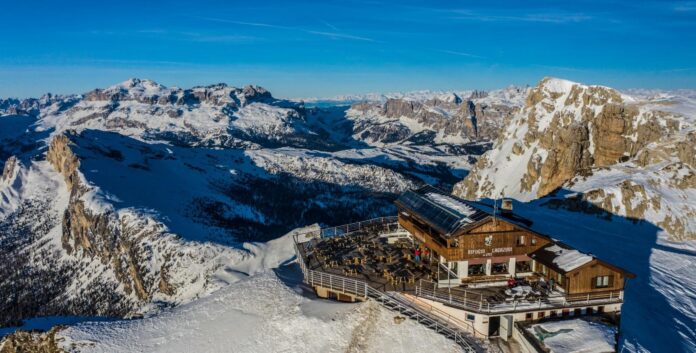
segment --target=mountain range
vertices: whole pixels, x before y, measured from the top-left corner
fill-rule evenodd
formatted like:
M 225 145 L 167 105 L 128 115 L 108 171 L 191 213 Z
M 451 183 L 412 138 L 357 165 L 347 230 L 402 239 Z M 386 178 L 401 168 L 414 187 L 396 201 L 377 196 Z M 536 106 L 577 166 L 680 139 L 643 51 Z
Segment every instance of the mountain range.
M 37 317 L 72 316 L 122 318 L 152 318 L 173 307 L 192 305 L 243 280 L 287 262 L 288 232 L 310 224 L 336 225 L 395 213 L 392 201 L 402 191 L 427 183 L 467 198 L 495 202 L 505 196 L 521 201 L 516 207 L 541 222 L 577 220 L 588 225 L 588 234 L 612 223 L 611 229 L 636 229 L 658 238 L 636 240 L 637 244 L 675 250 L 677 255 L 658 257 L 636 270 L 637 262 L 617 261 L 637 273 L 645 275 L 645 291 L 657 283 L 667 285 L 664 307 L 678 313 L 683 326 L 679 331 L 685 346 L 694 347 L 693 312 L 687 303 L 696 291 L 696 281 L 669 284 L 665 263 L 680 262 L 683 270 L 696 263 L 691 249 L 696 238 L 696 129 L 696 95 L 691 91 L 634 90 L 625 92 L 547 77 L 534 87 L 510 87 L 496 91 L 423 92 L 302 101 L 277 98 L 258 85 L 238 88 L 222 84 L 186 89 L 164 86 L 150 80 L 134 79 L 79 95 L 46 95 L 37 99 L 0 99 L 0 225 L 0 280 L 0 327 L 22 325 L 22 321 Z M 639 337 L 645 326 L 629 326 L 629 347 L 633 352 L 654 344 Z

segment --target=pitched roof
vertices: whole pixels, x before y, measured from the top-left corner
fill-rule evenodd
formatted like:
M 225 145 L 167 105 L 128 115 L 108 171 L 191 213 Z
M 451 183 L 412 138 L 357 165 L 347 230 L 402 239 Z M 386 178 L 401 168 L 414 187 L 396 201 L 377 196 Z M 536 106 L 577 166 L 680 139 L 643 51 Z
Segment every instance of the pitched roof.
M 471 203 L 448 194 L 434 187 L 428 185 L 416 190 L 410 191 L 406 191 L 394 202 L 400 207 L 412 213 L 427 223 L 439 232 L 447 236 L 451 235 L 460 229 L 488 217 L 488 213 L 472 205 Z
M 560 242 L 553 242 L 531 253 L 530 257 L 560 273 L 564 274 L 572 271 L 594 260 L 594 256 L 583 253 L 567 245 Z
M 594 261 L 617 272 L 623 273 L 627 278 L 634 278 L 637 276 L 631 272 L 602 260 L 590 254 L 583 253 L 575 249 L 568 245 L 558 241 L 554 241 L 530 254 L 530 257 L 559 273 L 564 274 L 574 271 Z

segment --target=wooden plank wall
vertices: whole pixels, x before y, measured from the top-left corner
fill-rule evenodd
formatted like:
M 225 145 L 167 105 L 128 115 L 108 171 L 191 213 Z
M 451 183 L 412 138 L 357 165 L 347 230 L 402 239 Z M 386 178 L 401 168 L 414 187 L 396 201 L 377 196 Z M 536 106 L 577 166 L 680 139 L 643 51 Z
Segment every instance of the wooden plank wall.
M 594 260 L 592 264 L 589 264 L 569 273 L 569 282 L 568 293 L 571 294 L 596 292 L 618 290 L 623 290 L 624 281 L 623 274 L 605 266 L 595 260 Z M 598 288 L 594 288 L 594 278 L 598 276 L 610 276 L 608 287 Z
M 454 254 L 457 260 L 463 260 L 487 257 L 526 255 L 548 244 L 549 240 L 532 232 L 520 229 L 509 223 L 499 220 L 495 221 L 491 220 L 457 237 L 458 245 Z M 519 236 L 525 236 L 524 245 L 518 245 L 517 243 Z M 486 237 L 491 237 L 490 245 L 486 245 Z M 536 243 L 532 246 L 532 239 L 536 239 Z

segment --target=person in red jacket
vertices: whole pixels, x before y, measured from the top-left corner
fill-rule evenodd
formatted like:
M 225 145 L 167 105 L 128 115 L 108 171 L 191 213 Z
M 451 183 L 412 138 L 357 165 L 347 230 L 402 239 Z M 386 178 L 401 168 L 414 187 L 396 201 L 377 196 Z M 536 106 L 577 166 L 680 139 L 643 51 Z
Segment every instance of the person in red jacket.
M 420 260 L 421 251 L 420 248 L 417 248 L 415 251 L 415 259 L 414 257 L 415 262 L 419 262 Z

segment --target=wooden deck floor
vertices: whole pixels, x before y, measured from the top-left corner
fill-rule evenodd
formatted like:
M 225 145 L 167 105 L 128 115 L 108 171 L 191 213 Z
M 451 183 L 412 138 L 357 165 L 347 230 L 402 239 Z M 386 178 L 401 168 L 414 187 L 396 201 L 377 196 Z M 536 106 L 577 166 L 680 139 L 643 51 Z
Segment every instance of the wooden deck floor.
M 379 238 L 379 232 L 366 233 L 348 237 L 323 239 L 310 245 L 302 246 L 304 260 L 309 269 L 364 281 L 377 290 L 384 291 L 413 292 L 417 283 L 421 280 L 433 281 L 437 274 L 437 263 L 425 260 L 415 261 L 414 256 L 415 248 L 413 244 L 403 240 L 390 245 L 385 238 Z

